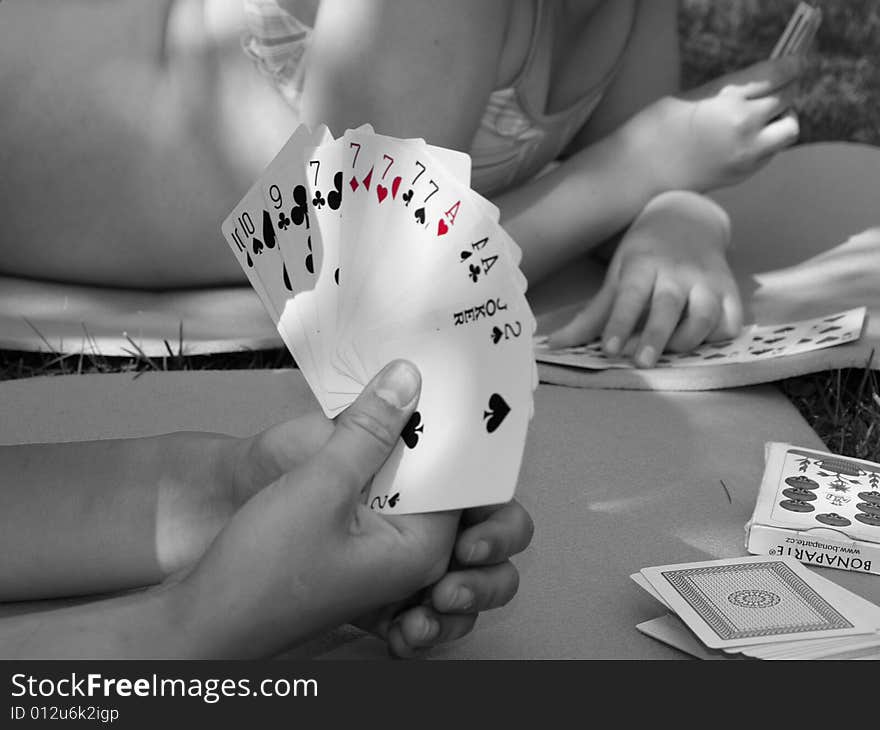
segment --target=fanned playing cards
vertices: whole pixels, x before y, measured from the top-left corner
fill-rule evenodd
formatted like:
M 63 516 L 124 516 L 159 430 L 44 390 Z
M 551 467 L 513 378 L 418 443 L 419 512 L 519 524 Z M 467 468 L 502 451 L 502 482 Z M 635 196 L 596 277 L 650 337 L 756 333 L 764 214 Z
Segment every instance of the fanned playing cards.
M 381 136 L 365 125 L 334 140 L 328 129 L 300 126 L 221 226 L 226 239 L 328 418 L 334 417 L 350 405 L 376 373 L 394 358 L 410 359 L 422 373 L 422 389 L 418 406 L 392 455 L 372 481 L 364 500 L 374 510 L 399 514 L 464 508 L 509 501 L 514 493 L 538 380 L 532 345 L 535 321 L 525 297 L 526 281 L 519 269 L 521 251 L 499 224 L 499 209 L 470 189 L 470 159 L 466 154 L 429 145 L 422 140 Z

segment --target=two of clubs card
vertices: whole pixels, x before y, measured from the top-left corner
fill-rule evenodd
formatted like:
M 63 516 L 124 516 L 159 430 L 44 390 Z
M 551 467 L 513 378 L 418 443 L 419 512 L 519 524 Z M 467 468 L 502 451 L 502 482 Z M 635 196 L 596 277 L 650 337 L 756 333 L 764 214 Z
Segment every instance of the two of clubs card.
M 630 577 L 670 613 L 636 625 L 640 632 L 699 658 L 750 658 L 771 660 L 820 659 L 880 659 L 880 607 L 812 571 L 792 557 L 747 557 L 645 568 Z
M 506 502 L 513 497 L 533 407 L 537 373 L 532 345 L 535 321 L 525 296 L 527 283 L 519 268 L 521 251 L 499 224 L 499 209 L 470 189 L 470 156 L 430 145 L 419 139 L 401 139 L 378 135 L 366 124 L 335 139 L 324 125 L 313 131 L 300 125 L 221 226 L 224 236 L 327 417 L 332 419 L 349 406 L 378 371 L 399 357 L 415 363 L 423 379 L 418 406 L 393 453 L 367 489 L 364 501 L 376 511 L 399 514 L 455 509 Z
M 664 353 L 658 360 L 656 368 L 685 368 L 747 363 L 802 354 L 859 340 L 861 336 L 866 316 L 866 307 L 861 307 L 807 320 L 768 325 L 753 324 L 745 328 L 736 338 L 719 342 L 706 343 L 691 351 L 683 353 Z M 601 342 L 597 341 L 582 346 L 550 350 L 541 338 L 536 338 L 536 356 L 538 361 L 583 369 L 599 370 L 610 369 L 630 369 L 636 367 L 627 356 L 634 348 L 635 340 L 624 350 L 624 356 L 610 357 L 604 353 Z

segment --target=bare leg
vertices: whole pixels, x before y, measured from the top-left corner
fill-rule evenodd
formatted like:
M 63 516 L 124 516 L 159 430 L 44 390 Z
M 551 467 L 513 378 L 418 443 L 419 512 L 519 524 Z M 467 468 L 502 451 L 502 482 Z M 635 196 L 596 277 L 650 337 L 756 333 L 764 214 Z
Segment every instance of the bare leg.
M 292 114 L 241 53 L 236 32 L 219 40 L 199 26 L 202 0 L 179 0 L 176 9 L 196 19 L 195 31 L 178 43 L 166 44 L 166 22 L 172 3 L 120 0 L 110 3 L 87 0 L 8 0 L 0 5 L 0 118 L 0 273 L 72 282 L 153 289 L 238 283 L 244 279 L 219 230 L 220 223 L 296 124 Z

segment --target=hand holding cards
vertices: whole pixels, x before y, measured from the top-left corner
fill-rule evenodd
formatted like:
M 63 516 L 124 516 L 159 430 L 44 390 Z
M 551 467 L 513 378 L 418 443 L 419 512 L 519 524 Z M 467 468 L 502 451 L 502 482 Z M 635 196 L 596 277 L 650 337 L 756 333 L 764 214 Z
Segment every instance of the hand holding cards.
M 767 659 L 847 658 L 880 655 L 880 608 L 811 571 L 791 558 L 763 558 L 747 557 L 645 568 L 632 579 L 674 614 L 638 624 L 637 628 L 644 633 L 702 658 L 710 658 L 721 653 Z
M 520 250 L 499 225 L 497 209 L 469 188 L 470 158 L 462 153 L 433 147 L 420 140 L 402 140 L 378 135 L 365 126 L 334 140 L 325 126 L 313 132 L 301 125 L 222 225 L 224 235 L 327 416 L 332 418 L 350 405 L 368 381 L 389 361 L 400 358 L 412 361 L 422 374 L 422 389 L 418 407 L 394 452 L 373 481 L 365 500 L 372 509 L 399 514 L 454 509 L 505 502 L 513 498 L 538 379 L 531 344 L 536 323 L 525 298 L 526 282 L 519 269 Z

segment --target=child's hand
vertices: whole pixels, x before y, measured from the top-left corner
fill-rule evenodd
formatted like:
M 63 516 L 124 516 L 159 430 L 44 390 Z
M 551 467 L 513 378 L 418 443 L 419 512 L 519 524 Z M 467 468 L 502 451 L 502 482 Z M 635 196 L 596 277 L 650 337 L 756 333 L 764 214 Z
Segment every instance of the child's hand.
M 662 190 L 684 189 L 705 191 L 739 182 L 754 173 L 777 153 L 795 142 L 799 133 L 798 119 L 791 108 L 798 91 L 797 80 L 805 71 L 805 61 L 799 57 L 790 56 L 761 62 L 731 74 L 721 77 L 683 95 L 664 97 L 638 114 L 623 127 L 633 135 Z
M 193 622 L 219 622 L 224 628 L 210 632 L 219 651 L 235 655 L 245 652 L 269 653 L 319 631 L 369 613 L 379 617 L 383 606 L 398 605 L 445 574 L 460 518 L 457 512 L 393 517 L 380 516 L 361 504 L 358 495 L 395 446 L 399 433 L 417 403 L 418 375 L 411 366 L 399 364 L 382 372 L 410 373 L 411 395 L 399 395 L 400 407 L 392 405 L 395 390 L 378 375 L 356 402 L 332 423 L 317 415 L 281 424 L 231 449 L 235 491 L 244 503 L 193 570 L 182 579 L 181 590 L 200 606 L 193 609 Z M 394 652 L 403 655 L 412 647 L 419 647 L 468 633 L 479 610 L 505 603 L 516 591 L 518 578 L 507 558 L 527 545 L 532 525 L 521 507 L 513 503 L 497 513 L 503 516 L 459 535 L 457 554 L 468 551 L 475 538 L 487 540 L 491 553 L 472 563 L 497 565 L 450 573 L 436 586 L 439 593 L 460 587 L 470 587 L 474 597 L 469 607 L 436 605 L 437 612 L 451 608 L 449 615 L 431 612 L 439 630 L 425 638 L 418 630 L 422 619 L 430 617 L 423 606 L 404 610 L 388 636 Z M 229 640 L 217 639 L 228 632 Z
M 533 524 L 528 512 L 514 500 L 503 505 L 465 510 L 462 516 L 462 527 L 455 544 L 453 562 L 455 566 L 436 583 L 404 603 L 385 607 L 356 621 L 357 625 L 387 639 L 390 653 L 397 657 L 409 658 L 438 644 L 460 638 L 471 631 L 477 619 L 479 612 L 504 606 L 513 598 L 519 586 L 519 573 L 509 558 L 527 548 L 533 533 Z
M 729 239 L 729 219 L 714 202 L 694 193 L 674 191 L 656 197 L 649 203 L 624 236 L 611 260 L 603 287 L 585 309 L 564 328 L 551 335 L 549 345 L 554 348 L 581 345 L 601 336 L 605 352 L 611 356 L 632 352 L 635 365 L 652 368 L 664 350 L 687 352 L 702 343 L 736 336 L 741 328 L 742 310 L 738 288 L 726 261 L 725 249 Z M 640 337 L 630 340 L 640 330 Z

